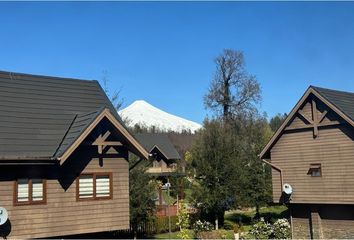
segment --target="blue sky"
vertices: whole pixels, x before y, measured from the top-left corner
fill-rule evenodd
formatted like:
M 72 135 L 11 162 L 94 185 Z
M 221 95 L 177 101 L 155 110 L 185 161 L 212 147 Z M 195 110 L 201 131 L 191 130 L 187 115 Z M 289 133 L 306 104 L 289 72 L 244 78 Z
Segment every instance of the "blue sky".
M 180 2 L 15 2 L 0 2 L 0 70 L 89 79 L 102 79 L 105 70 L 110 81 L 109 88 L 113 90 L 122 88 L 122 94 L 126 106 L 136 100 L 143 99 L 161 109 L 197 122 L 202 122 L 207 113 L 203 105 L 203 96 L 206 92 L 215 70 L 213 60 L 225 47 L 243 51 L 246 59 L 246 66 L 249 72 L 256 75 L 261 85 L 263 100 L 259 108 L 270 116 L 280 113 L 289 112 L 309 85 L 313 85 L 354 92 L 354 3 L 347 2 Z

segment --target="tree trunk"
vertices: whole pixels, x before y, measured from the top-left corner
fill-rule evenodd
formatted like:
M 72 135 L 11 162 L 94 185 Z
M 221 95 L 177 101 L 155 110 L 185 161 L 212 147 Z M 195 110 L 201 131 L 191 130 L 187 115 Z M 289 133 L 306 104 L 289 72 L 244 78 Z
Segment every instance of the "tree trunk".
M 223 211 L 219 213 L 218 216 L 218 220 L 219 226 L 224 226 L 224 217 L 225 211 Z
M 256 219 L 260 219 L 259 205 L 260 204 L 256 204 L 256 213 L 255 217 Z

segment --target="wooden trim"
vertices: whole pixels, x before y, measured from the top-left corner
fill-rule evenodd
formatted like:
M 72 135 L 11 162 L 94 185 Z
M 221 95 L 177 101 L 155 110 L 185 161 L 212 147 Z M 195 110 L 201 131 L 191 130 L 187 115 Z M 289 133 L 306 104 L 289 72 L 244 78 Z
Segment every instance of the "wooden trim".
M 264 159 L 264 156 L 266 153 L 277 139 L 282 132 L 283 130 L 294 116 L 295 114 L 310 94 L 312 92 L 311 89 L 312 89 L 310 86 L 300 99 L 291 111 L 280 127 L 278 129 L 273 135 L 269 142 L 268 142 L 259 155 L 261 159 Z
M 280 135 L 286 127 L 287 125 L 294 116 L 299 109 L 303 104 L 310 94 L 312 94 L 316 97 L 336 113 L 353 127 L 354 127 L 354 121 L 352 120 L 334 105 L 331 103 L 325 98 L 318 93 L 315 89 L 310 86 L 303 95 L 291 111 L 283 123 L 274 134 L 270 140 L 263 149 L 259 155 L 260 159 L 264 159 L 265 154 L 268 152 L 275 142 L 280 136 Z
M 127 139 L 140 153 L 145 159 L 149 159 L 149 154 L 141 144 L 131 135 L 125 127 L 123 127 L 109 111 L 107 108 L 108 112 L 106 115 L 106 116 L 117 129 L 121 131 L 121 132 Z
M 305 125 L 307 126 L 295 127 L 287 127 L 283 130 L 286 131 L 295 130 L 299 130 L 313 128 L 313 125 Z M 326 123 L 322 123 L 318 124 L 318 127 L 325 127 L 341 125 L 342 123 L 335 121 L 331 121 L 333 122 Z
M 131 143 L 141 156 L 147 159 L 149 158 L 149 154 L 141 145 L 125 128 L 110 112 L 108 108 L 105 108 L 96 118 L 86 129 L 74 142 L 62 155 L 59 159 L 61 163 L 65 162 L 65 161 L 70 155 L 82 142 L 91 132 L 104 117 L 106 117 L 128 141 L 130 143 Z
M 83 173 L 78 176 L 76 180 L 76 201 L 85 201 L 104 200 L 108 200 L 113 199 L 113 176 L 112 172 L 95 172 L 93 173 Z M 80 198 L 79 193 L 79 180 L 80 176 L 92 176 L 93 180 L 93 197 L 85 198 Z M 96 180 L 97 176 L 106 176 L 108 175 L 109 177 L 109 185 L 110 183 L 109 190 L 109 196 L 105 197 L 97 197 L 96 194 Z
M 311 177 L 322 177 L 322 167 L 321 163 L 313 163 L 315 164 L 310 164 L 310 165 L 307 175 L 309 175 Z M 320 173 L 321 174 L 317 176 L 313 176 L 312 173 L 312 169 L 319 169 Z
M 155 146 L 151 148 L 150 153 L 156 148 L 168 161 L 169 159 L 165 153 L 156 145 L 153 145 Z
M 312 101 L 312 108 L 313 124 L 314 129 L 313 131 L 314 137 L 317 137 L 318 135 L 318 122 L 317 117 L 318 119 L 317 112 L 317 105 L 315 100 L 313 98 Z
M 311 119 L 306 115 L 304 113 L 301 109 L 300 111 L 299 109 L 298 114 L 301 115 L 308 123 L 313 124 L 313 120 Z
M 42 179 L 41 178 L 43 187 L 42 194 L 43 194 L 42 197 L 44 199 L 37 201 L 33 201 L 33 184 L 32 179 L 28 179 L 28 188 L 29 186 L 28 193 L 29 194 L 28 199 L 30 200 L 22 202 L 18 202 L 17 198 L 18 192 L 18 180 L 15 180 L 14 183 L 13 200 L 13 204 L 14 206 L 33 205 L 47 204 L 47 183 L 46 179 Z
M 280 173 L 280 182 L 281 194 L 283 191 L 283 178 L 282 169 L 267 161 L 263 159 L 262 160 L 263 162 L 269 165 L 274 169 Z

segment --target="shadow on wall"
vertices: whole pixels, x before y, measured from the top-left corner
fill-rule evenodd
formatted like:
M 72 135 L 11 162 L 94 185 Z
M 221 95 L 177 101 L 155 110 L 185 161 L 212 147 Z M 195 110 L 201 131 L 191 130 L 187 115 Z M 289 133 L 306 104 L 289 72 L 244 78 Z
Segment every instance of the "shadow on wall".
M 123 142 L 120 135 L 112 124 L 107 120 L 103 119 L 83 141 L 82 143 L 70 156 L 60 167 L 59 172 L 59 182 L 65 191 L 69 188 L 76 179 L 87 166 L 91 160 L 96 160 L 99 167 L 104 167 L 104 159 L 113 158 L 127 158 L 128 154 L 126 148 L 123 146 L 114 146 L 112 147 L 108 146 L 104 146 L 102 154 L 98 154 L 98 150 L 97 146 L 92 146 L 92 144 L 100 135 L 104 135 L 108 131 L 111 133 L 106 140 L 109 141 L 119 141 Z

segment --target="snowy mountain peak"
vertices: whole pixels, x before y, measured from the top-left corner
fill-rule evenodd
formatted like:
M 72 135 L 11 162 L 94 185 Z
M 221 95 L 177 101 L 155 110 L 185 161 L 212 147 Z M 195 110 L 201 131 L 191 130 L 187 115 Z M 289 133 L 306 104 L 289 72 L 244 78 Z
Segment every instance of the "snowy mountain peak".
M 154 126 L 158 129 L 162 131 L 167 131 L 182 132 L 183 130 L 187 131 L 191 131 L 193 133 L 202 127 L 200 124 L 185 119 L 171 114 L 163 111 L 155 107 L 143 100 L 137 100 L 127 107 L 118 112 L 121 117 L 128 120 L 128 125 L 132 127 L 136 125 L 144 126 L 149 128 Z

